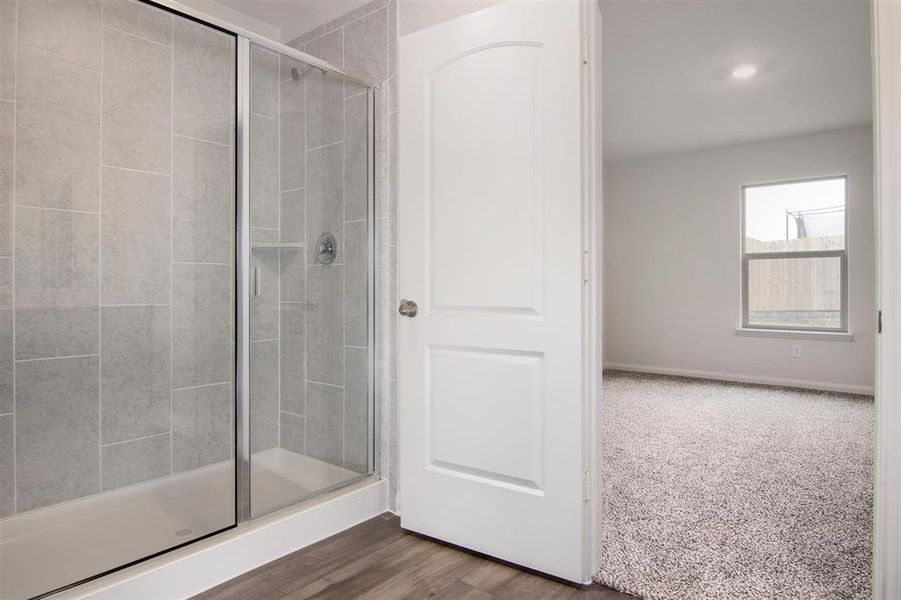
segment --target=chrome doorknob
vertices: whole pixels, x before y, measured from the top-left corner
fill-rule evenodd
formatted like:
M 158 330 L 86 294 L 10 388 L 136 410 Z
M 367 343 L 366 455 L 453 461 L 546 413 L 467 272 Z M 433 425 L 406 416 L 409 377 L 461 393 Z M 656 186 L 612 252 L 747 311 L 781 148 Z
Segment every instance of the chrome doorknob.
M 411 318 L 415 317 L 418 313 L 418 306 L 415 301 L 410 300 L 402 299 L 398 309 L 399 314 L 406 317 Z

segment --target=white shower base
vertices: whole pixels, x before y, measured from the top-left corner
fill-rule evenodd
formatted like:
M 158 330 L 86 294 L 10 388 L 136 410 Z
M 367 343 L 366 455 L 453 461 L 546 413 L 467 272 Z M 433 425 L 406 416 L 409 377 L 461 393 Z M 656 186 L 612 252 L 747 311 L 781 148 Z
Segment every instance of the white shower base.
M 226 461 L 192 471 L 91 496 L 0 520 L 0 599 L 11 600 L 29 598 L 144 558 L 232 525 L 235 520 L 234 462 Z M 255 516 L 361 476 L 357 473 L 283 449 L 273 448 L 253 455 L 251 477 L 252 498 L 251 507 Z

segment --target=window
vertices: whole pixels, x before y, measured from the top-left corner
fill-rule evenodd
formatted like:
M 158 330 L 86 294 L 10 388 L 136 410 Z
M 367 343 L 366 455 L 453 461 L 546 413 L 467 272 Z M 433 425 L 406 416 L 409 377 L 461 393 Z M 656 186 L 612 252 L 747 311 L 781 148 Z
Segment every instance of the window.
M 742 315 L 744 328 L 836 331 L 847 332 L 846 177 L 834 177 L 814 180 L 744 186 L 743 197 Z

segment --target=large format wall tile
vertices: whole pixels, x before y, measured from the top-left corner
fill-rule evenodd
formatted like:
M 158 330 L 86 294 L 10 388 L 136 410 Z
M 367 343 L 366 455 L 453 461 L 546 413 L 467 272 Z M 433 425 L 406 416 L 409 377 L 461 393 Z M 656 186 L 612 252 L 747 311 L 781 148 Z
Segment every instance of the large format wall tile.
M 252 269 L 259 269 L 260 277 L 260 286 L 259 293 L 250 297 L 249 319 L 250 341 L 277 339 L 278 335 L 279 309 L 279 255 L 277 250 L 269 249 L 263 250 L 252 251 L 250 264 Z
M 231 384 L 223 384 L 174 391 L 172 399 L 173 427 L 173 472 L 181 472 L 230 459 L 233 439 L 232 418 L 234 402 L 233 388 Z
M 103 34 L 102 101 L 102 151 L 104 164 L 162 173 L 171 173 L 172 76 L 172 52 L 170 48 L 110 29 L 105 27 Z
M 16 235 L 16 301 L 19 306 L 67 306 L 96 305 L 98 301 L 98 215 L 20 207 L 17 212 Z
M 231 263 L 234 259 L 235 205 L 234 186 L 234 153 L 231 147 L 179 137 L 174 137 L 174 178 L 173 261 Z
M 262 342 L 251 342 L 250 347 L 250 421 L 251 425 L 250 440 L 252 453 L 278 446 L 279 422 L 278 340 Z
M 14 179 L 13 175 L 15 127 L 15 106 L 13 102 L 0 100 L 0 256 L 11 256 L 13 249 L 13 199 Z
M 344 124 L 343 98 L 344 94 L 343 77 L 330 72 L 313 69 L 306 74 L 304 79 L 306 86 L 305 123 L 307 149 L 311 149 L 338 142 L 343 140 Z
M 69 62 L 94 69 L 100 69 L 101 45 L 100 39 L 101 21 L 101 0 L 19 0 L 19 44 L 39 47 L 59 55 Z
M 21 362 L 17 365 L 16 401 L 16 451 L 17 509 L 21 512 L 99 492 L 99 398 L 98 357 L 73 357 L 58 359 Z
M 303 51 L 328 63 L 339 68 L 343 66 L 344 44 L 344 32 L 342 28 L 338 28 L 307 43 L 303 49 Z
M 282 303 L 281 308 L 280 333 L 280 356 L 281 406 L 282 410 L 301 415 L 305 414 L 305 315 L 306 309 L 303 302 Z
M 101 312 L 102 362 L 101 372 L 102 394 L 102 443 L 107 444 L 163 433 L 170 430 L 170 306 L 124 306 L 120 307 L 102 307 Z
M 170 434 L 163 435 L 106 446 L 101 449 L 102 461 L 102 487 L 104 491 L 113 489 L 165 476 L 170 473 L 171 461 L 171 451 Z
M 278 230 L 279 220 L 279 124 L 276 120 L 251 114 L 250 137 L 250 216 L 251 226 Z
M 279 55 L 253 44 L 251 51 L 250 75 L 251 79 L 251 112 L 254 114 L 269 117 L 274 119 L 278 118 L 279 96 Z
M 307 414 L 306 447 L 307 455 L 343 467 L 343 388 L 338 386 L 325 385 L 309 382 L 307 386 Z
M 172 45 L 172 15 L 165 10 L 159 9 L 139 0 L 103 0 L 103 21 L 104 25 L 148 40 L 167 45 Z
M 368 346 L 369 301 L 368 278 L 369 256 L 369 233 L 367 221 L 360 222 L 346 223 L 345 240 L 345 300 L 344 305 L 345 321 L 345 343 L 350 346 Z
M 174 388 L 229 382 L 233 380 L 234 370 L 234 313 L 232 295 L 234 284 L 234 276 L 232 266 L 177 264 L 173 266 L 173 295 L 172 384 Z
M 236 44 L 234 37 L 206 26 L 184 19 L 176 19 L 174 25 L 174 133 L 221 143 L 231 143 L 234 137 L 235 119 L 235 78 Z
M 0 414 L 13 412 L 14 406 L 14 382 L 13 321 L 13 258 L 0 258 Z
M 102 184 L 101 249 L 101 296 L 103 304 L 168 304 L 170 300 L 170 253 L 171 179 L 166 176 L 107 167 L 103 169 Z
M 303 187 L 304 183 L 305 115 L 305 96 L 304 83 L 305 75 L 296 81 L 290 77 L 280 84 L 280 169 L 281 191 L 292 190 Z M 308 73 L 312 68 L 298 64 L 294 67 L 298 73 Z M 282 57 L 283 64 L 290 60 Z
M 15 64 L 17 41 L 17 0 L 0 0 L 0 99 L 13 101 L 15 97 Z
M 99 299 L 98 246 L 98 215 L 20 207 L 17 211 L 15 272 L 16 290 L 16 357 L 21 359 L 54 356 L 92 354 L 98 351 L 98 303 Z
M 343 181 L 344 165 L 342 144 L 312 150 L 307 152 L 306 219 L 308 264 L 316 264 L 316 241 L 323 232 L 332 232 L 338 241 L 338 254 L 336 262 L 341 263 L 343 259 L 342 239 L 343 235 Z
M 287 191 L 281 192 L 280 233 L 281 241 L 286 242 L 298 242 L 303 243 L 305 234 L 304 228 L 305 222 L 305 192 L 302 188 L 297 190 Z M 302 258 L 303 253 L 299 253 Z
M 363 17 L 346 25 L 344 29 L 345 43 L 344 50 L 346 71 L 378 84 L 388 77 L 388 8 L 386 7 Z
M 305 454 L 305 417 L 283 412 L 280 416 L 280 447 L 298 454 Z
M 76 209 L 86 211 L 97 211 L 99 202 L 100 111 L 100 73 L 65 62 L 56 56 L 36 48 L 20 47 L 18 55 L 16 156 L 16 203 L 22 205 Z M 78 4 L 72 1 L 58 4 Z
M 97 354 L 99 347 L 99 306 L 61 307 L 29 307 L 17 306 L 15 312 L 15 353 L 17 359 L 26 359 Z
M 302 251 L 290 250 L 281 252 L 280 275 L 281 301 L 287 301 L 300 302 L 304 300 L 305 296 L 305 276 L 304 257 Z
M 10 414 L 0 416 L 0 518 L 13 514 L 15 505 L 14 488 L 14 463 L 14 416 Z
M 343 350 L 344 351 L 343 266 L 316 266 L 307 268 L 307 336 L 306 353 L 307 379 L 315 382 L 339 385 L 343 385 L 344 377 Z
M 361 473 L 368 471 L 369 463 L 369 449 L 370 445 L 368 384 L 369 374 L 368 350 L 357 348 L 345 348 L 346 372 L 344 416 L 344 464 L 345 468 Z
M 369 176 L 368 141 L 368 116 L 369 109 L 367 93 L 361 93 L 345 101 L 345 220 L 350 221 L 367 219 L 369 202 L 368 186 Z

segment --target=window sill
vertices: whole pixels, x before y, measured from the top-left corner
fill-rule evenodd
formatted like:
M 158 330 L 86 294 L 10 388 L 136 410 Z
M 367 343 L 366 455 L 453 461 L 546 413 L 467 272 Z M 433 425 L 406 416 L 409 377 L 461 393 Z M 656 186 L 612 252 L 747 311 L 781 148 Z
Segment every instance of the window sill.
M 738 328 L 734 331 L 736 336 L 745 337 L 755 337 L 785 339 L 793 339 L 823 341 L 849 342 L 854 340 L 854 333 L 838 332 L 808 331 L 802 330 L 787 330 L 748 328 Z

